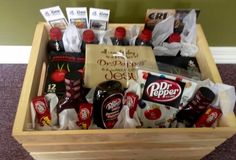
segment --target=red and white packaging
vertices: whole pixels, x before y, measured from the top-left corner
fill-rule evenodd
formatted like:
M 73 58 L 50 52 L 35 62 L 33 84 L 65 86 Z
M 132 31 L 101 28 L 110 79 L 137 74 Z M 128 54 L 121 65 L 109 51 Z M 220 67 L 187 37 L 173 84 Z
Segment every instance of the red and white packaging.
M 151 71 L 147 69 L 145 69 L 139 68 L 137 71 L 138 79 L 139 84 L 140 82 L 141 88 L 141 93 L 143 92 L 144 86 L 147 80 L 148 75 L 150 74 L 155 76 L 164 77 L 168 79 L 175 80 L 185 83 L 184 89 L 180 100 L 180 106 L 185 106 L 192 97 L 193 97 L 196 90 L 198 86 L 198 83 L 196 81 L 188 79 L 184 77 L 181 77 L 177 75 L 172 74 L 162 73 Z
M 143 128 L 168 128 L 173 120 L 174 119 L 174 115 L 177 113 L 178 109 L 171 107 L 166 106 L 161 104 L 153 103 L 155 102 L 147 101 L 144 100 L 139 103 L 138 112 L 138 116 L 141 122 Z
M 40 97 L 35 97 L 32 101 L 33 106 L 36 112 L 36 115 L 37 121 L 39 124 L 39 125 L 43 127 L 44 126 L 51 126 L 51 116 L 49 107 L 46 100 L 44 96 L 38 96 Z
M 133 118 L 134 116 L 134 114 L 137 108 L 138 102 L 141 96 L 140 97 L 141 91 L 141 89 L 139 83 L 135 82 L 137 81 L 130 80 L 129 82 L 129 86 L 125 93 L 124 100 L 124 105 L 127 105 L 129 108 L 129 114 L 130 118 Z
M 186 78 L 175 75 L 165 73 L 161 73 L 153 71 L 146 69 L 138 68 L 137 73 L 138 77 L 138 81 L 141 87 L 141 93 L 143 93 L 141 97 L 142 101 L 141 106 L 139 103 L 138 112 L 139 116 L 142 123 L 142 127 L 170 127 L 172 122 L 174 119 L 175 115 L 182 106 L 185 106 L 195 93 L 197 87 L 197 83 Z
M 222 113 L 222 111 L 220 109 L 210 106 L 207 110 L 198 120 L 195 124 L 196 127 L 212 127 L 215 122 L 221 117 Z
M 130 118 L 133 118 L 134 114 L 135 110 L 136 111 L 138 103 L 139 98 L 138 94 L 137 96 L 134 92 L 128 92 L 125 94 L 124 101 L 124 105 L 127 105 L 129 108 L 129 114 Z
M 58 98 L 55 93 L 50 93 L 43 96 L 38 96 L 32 99 L 31 104 L 31 108 L 32 128 L 28 128 L 30 129 L 43 130 L 52 130 L 57 129 L 58 118 L 57 117 L 57 111 L 56 107 L 58 102 Z
M 78 115 L 79 120 L 78 125 L 81 129 L 88 129 L 90 126 L 92 122 L 93 109 L 93 105 L 89 103 L 81 103 L 80 105 L 80 109 Z

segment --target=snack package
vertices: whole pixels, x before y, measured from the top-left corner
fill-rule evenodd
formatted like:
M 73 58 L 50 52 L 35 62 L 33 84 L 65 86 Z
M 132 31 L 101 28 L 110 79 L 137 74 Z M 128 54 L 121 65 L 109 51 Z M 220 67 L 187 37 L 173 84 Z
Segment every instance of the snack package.
M 174 16 L 175 14 L 175 10 L 173 9 L 148 9 L 146 13 L 145 22 L 145 28 L 147 28 L 151 30 L 153 30 L 156 24 L 157 24 L 171 16 Z
M 195 124 L 196 127 L 212 127 L 217 120 L 222 116 L 222 111 L 218 108 L 211 106 L 207 109 L 207 110 L 198 120 Z
M 51 56 L 49 60 L 47 71 L 46 83 L 45 88 L 45 92 L 48 93 L 55 93 L 59 96 L 62 96 L 65 92 L 65 81 L 64 83 L 66 73 L 76 71 L 83 71 L 85 60 L 84 56 L 76 52 L 72 53 L 73 52 L 66 52 L 62 53 L 57 53 L 51 54 Z
M 150 74 L 147 77 L 144 88 L 142 96 L 142 100 L 150 101 L 156 103 L 162 104 L 168 106 L 175 107 L 173 108 L 178 108 L 180 103 L 181 98 L 184 91 L 185 85 L 185 83 L 178 80 L 173 80 L 162 76 L 158 76 Z
M 148 69 L 140 68 L 138 68 L 137 71 L 138 82 L 139 82 L 142 88 L 141 87 L 141 92 L 143 92 L 144 87 L 147 80 L 147 78 L 149 75 L 150 74 L 154 76 L 157 76 L 173 80 L 177 80 L 179 82 L 185 83 L 185 85 L 183 91 L 182 96 L 180 100 L 180 107 L 183 106 L 185 106 L 187 104 L 194 94 L 196 90 L 198 85 L 197 81 L 188 79 L 188 78 L 181 76 L 173 74 L 166 73 L 164 72 L 155 72 Z
M 57 98 L 56 94 L 50 93 L 44 96 L 39 96 L 32 99 L 31 106 L 32 127 L 33 129 L 40 130 L 50 130 L 54 129 L 55 126 L 56 128 L 57 122 L 57 115 L 56 106 L 58 102 L 58 98 Z
M 164 73 L 153 72 L 147 69 L 143 69 L 139 68 L 137 71 L 138 81 L 141 86 L 142 98 L 141 102 L 138 107 L 139 117 L 141 117 L 140 121 L 143 123 L 143 127 L 176 127 L 172 124 L 179 109 L 186 105 L 194 94 L 197 87 L 197 83 L 186 78 L 175 75 Z
M 164 105 L 156 103 L 149 101 L 142 100 L 139 104 L 139 106 L 137 109 L 138 116 L 140 120 L 142 128 L 166 128 L 170 127 L 171 122 L 173 121 L 176 113 L 177 113 L 178 109 Z
M 79 118 L 78 125 L 81 129 L 88 129 L 90 126 L 92 122 L 93 110 L 93 105 L 89 103 L 85 102 L 80 104 L 80 109 L 78 115 Z

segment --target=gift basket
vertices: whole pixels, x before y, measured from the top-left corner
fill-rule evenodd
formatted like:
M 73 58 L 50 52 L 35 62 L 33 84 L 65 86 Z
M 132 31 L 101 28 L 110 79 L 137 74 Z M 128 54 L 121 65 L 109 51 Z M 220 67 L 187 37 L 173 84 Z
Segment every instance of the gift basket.
M 217 126 L 218 121 L 221 116 L 226 116 L 229 112 L 233 112 L 235 97 L 234 87 L 221 84 L 215 84 L 210 81 L 203 81 L 197 65 L 191 59 L 188 65 L 192 68 L 191 73 L 182 68 L 163 62 L 158 66 L 158 59 L 164 55 L 168 62 L 168 58 L 195 57 L 198 51 L 196 29 L 196 22 L 197 14 L 195 10 L 181 11 L 165 10 L 167 14 L 158 22 L 154 22 L 153 18 L 153 14 L 160 14 L 163 10 L 154 10 L 151 15 L 148 9 L 144 28 L 132 24 L 129 28 L 122 26 L 118 26 L 114 29 L 107 29 L 107 22 L 101 23 L 104 17 L 95 17 L 96 21 L 90 16 L 90 29 L 87 29 L 88 24 L 79 26 L 72 22 L 66 27 L 63 25 L 54 25 L 50 30 L 50 39 L 47 52 L 49 62 L 48 65 L 44 95 L 32 99 L 31 107 L 33 128 L 42 130 L 46 129 L 57 130 L 73 129 L 122 128 L 164 128 L 191 127 L 212 127 Z M 230 98 L 228 111 L 223 111 L 221 93 Z M 90 15 L 97 12 L 101 15 L 107 13 L 103 10 L 90 9 Z M 177 73 L 169 73 L 165 68 L 171 68 Z M 94 23 L 100 24 L 100 27 L 95 27 Z M 179 73 L 185 73 L 183 76 Z M 63 28 L 56 27 L 63 26 Z
M 182 155 L 176 155 L 177 151 L 172 152 L 169 146 L 177 146 L 177 150 L 187 157 L 200 157 L 212 151 L 212 146 L 218 145 L 226 138 L 235 133 L 236 120 L 233 111 L 235 103 L 235 87 L 221 83 L 221 79 L 213 60 L 209 55 L 204 36 L 196 22 L 198 12 L 191 10 L 181 12 L 177 10 L 148 10 L 145 25 L 139 24 L 108 24 L 109 14 L 108 10 L 90 8 L 89 14 L 92 20 L 86 19 L 87 11 L 83 8 L 67 8 L 68 15 L 74 13 L 84 13 L 81 17 L 69 17 L 69 25 L 62 15 L 60 21 L 51 19 L 47 24 L 43 23 L 38 26 L 35 34 L 41 38 L 34 40 L 32 50 L 38 53 L 32 56 L 30 63 L 35 67 L 27 69 L 26 76 L 31 81 L 23 86 L 22 92 L 26 93 L 19 103 L 25 120 L 17 122 L 22 128 L 17 127 L 14 131 L 15 135 L 32 154 L 35 158 L 49 157 L 58 152 L 63 151 L 64 159 L 76 156 L 81 156 L 86 158 L 96 156 L 109 159 L 116 155 L 125 158 L 130 155 L 135 159 L 142 159 L 144 154 L 149 160 L 158 157 L 177 157 Z M 191 155 L 187 148 L 196 147 L 196 155 Z M 28 136 L 32 134 L 36 145 L 32 145 Z M 103 151 L 107 153 L 100 156 L 96 150 Z M 153 154 L 159 149 L 160 156 Z M 206 141 L 210 142 L 203 146 Z M 32 88 L 28 93 L 28 88 Z

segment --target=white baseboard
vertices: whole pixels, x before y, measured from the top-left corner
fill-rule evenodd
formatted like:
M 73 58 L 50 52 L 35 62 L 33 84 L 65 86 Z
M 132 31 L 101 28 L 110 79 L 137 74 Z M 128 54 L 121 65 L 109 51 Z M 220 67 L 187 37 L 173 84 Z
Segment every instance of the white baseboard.
M 219 64 L 236 64 L 236 47 L 210 47 L 210 49 L 214 58 L 216 63 Z
M 26 64 L 28 63 L 31 47 L 32 46 L 0 46 L 0 64 Z M 210 47 L 210 49 L 217 64 L 236 64 L 236 47 Z
M 31 49 L 31 46 L 0 46 L 0 64 L 27 64 L 28 62 Z

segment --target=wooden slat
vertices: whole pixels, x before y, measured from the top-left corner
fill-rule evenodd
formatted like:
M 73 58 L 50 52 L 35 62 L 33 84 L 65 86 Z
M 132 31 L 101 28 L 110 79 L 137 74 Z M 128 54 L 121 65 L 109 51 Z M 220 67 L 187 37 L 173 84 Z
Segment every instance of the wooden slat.
M 221 127 L 219 128 L 184 128 L 186 129 L 178 128 L 172 128 L 150 129 L 122 129 L 100 130 L 76 130 L 54 131 L 31 131 L 23 132 L 20 137 L 18 134 L 18 140 L 22 143 L 28 143 L 32 142 L 39 143 L 75 143 L 73 142 L 80 143 L 91 142 L 106 142 L 117 141 L 117 139 L 124 141 L 134 141 L 136 140 L 150 142 L 169 141 L 173 141 L 180 140 L 184 141 L 204 139 L 215 139 L 228 138 L 232 136 L 236 132 L 236 128 L 225 128 Z
M 13 135 L 28 151 L 32 151 L 32 155 L 37 159 L 82 159 L 164 159 L 198 159 L 213 150 L 214 146 L 218 145 L 231 136 L 236 133 L 236 128 L 231 127 L 203 128 L 196 128 L 150 129 L 123 129 L 101 130 L 89 130 L 43 131 L 27 131 L 26 129 L 27 124 L 31 123 L 30 112 L 30 102 L 32 98 L 38 94 L 42 93 L 44 83 L 46 66 L 44 65 L 46 63 L 46 47 L 48 39 L 48 27 L 43 23 L 39 23 L 36 28 L 29 63 L 27 69 L 16 116 L 13 129 Z M 220 82 L 222 81 L 210 51 L 204 34 L 200 25 L 197 26 L 197 31 L 199 51 L 197 57 L 200 69 L 204 77 L 208 77 L 215 82 Z M 119 25 L 129 27 L 134 24 L 113 24 L 109 26 L 114 28 Z M 142 23 L 137 25 L 142 27 Z M 200 142 L 206 142 L 205 144 Z
M 37 96 L 38 95 L 39 96 L 43 95 L 45 85 L 47 70 L 47 64 L 45 61 L 42 66 L 42 70 L 40 76 L 40 82 L 38 92 Z
M 181 148 L 193 148 L 210 147 L 215 148 L 213 147 L 220 145 L 223 141 L 224 143 L 225 139 L 210 139 L 206 140 L 202 140 L 180 141 L 176 141 L 172 142 L 168 141 L 164 142 L 165 141 L 159 142 L 143 142 L 137 141 L 129 142 L 119 141 L 109 142 L 104 142 L 90 143 L 92 142 L 84 143 L 31 143 L 23 144 L 23 146 L 27 151 L 32 152 L 49 152 L 74 151 L 83 151 L 104 150 L 109 150 L 109 149 L 113 150 L 132 149 L 144 149 L 142 148 L 149 149 L 157 149 L 174 148 L 172 149 Z
M 205 36 L 201 26 L 199 25 L 197 25 L 197 43 L 199 50 L 196 56 L 199 66 L 201 72 L 204 79 L 210 78 L 213 82 L 222 82 L 222 80 L 221 78 L 218 70 L 211 52 L 209 48 L 208 43 Z
M 207 147 L 203 148 L 193 148 L 185 149 L 187 148 L 169 149 L 148 149 L 148 150 L 144 148 L 139 150 L 109 150 L 89 151 L 91 152 L 84 151 L 62 152 L 32 152 L 31 154 L 34 158 L 38 160 L 43 159 L 51 160 L 68 159 L 116 159 L 121 159 L 119 160 L 126 159 L 124 160 L 130 159 L 135 160 L 133 159 L 146 160 L 159 160 L 157 159 L 165 160 L 182 159 L 180 160 L 187 159 L 198 159 L 202 158 L 202 155 L 206 155 L 207 154 L 213 150 L 213 148 L 210 148 Z
M 37 95 L 39 84 L 40 75 L 42 68 L 43 61 L 46 59 L 46 44 L 48 39 L 47 38 L 47 32 L 46 32 L 44 23 L 39 23 L 36 28 L 34 37 L 30 56 L 29 61 L 26 72 L 20 98 L 16 115 L 12 133 L 15 138 L 22 133 L 25 127 L 26 125 L 27 127 L 27 122 L 30 122 L 30 111 L 29 113 L 30 107 L 30 102 L 33 97 Z

